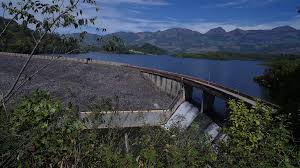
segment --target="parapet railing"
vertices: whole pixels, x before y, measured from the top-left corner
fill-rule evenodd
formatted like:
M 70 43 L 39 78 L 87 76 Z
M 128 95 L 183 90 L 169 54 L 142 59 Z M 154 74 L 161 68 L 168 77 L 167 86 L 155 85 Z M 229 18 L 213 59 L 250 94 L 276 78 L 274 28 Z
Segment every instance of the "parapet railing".
M 198 88 L 208 90 L 215 92 L 223 97 L 227 99 L 236 99 L 241 100 L 251 105 L 255 105 L 258 98 L 256 98 L 252 96 L 246 94 L 229 88 L 222 85 L 211 82 L 201 79 L 198 78 L 185 75 L 169 72 L 161 70 L 147 68 L 129 65 L 124 65 L 124 66 L 132 69 L 137 70 L 143 73 L 151 74 L 159 76 L 179 82 L 183 83 L 182 84 Z M 261 101 L 266 105 L 274 109 L 279 109 L 280 107 L 279 106 L 272 103 L 264 100 L 259 100 Z

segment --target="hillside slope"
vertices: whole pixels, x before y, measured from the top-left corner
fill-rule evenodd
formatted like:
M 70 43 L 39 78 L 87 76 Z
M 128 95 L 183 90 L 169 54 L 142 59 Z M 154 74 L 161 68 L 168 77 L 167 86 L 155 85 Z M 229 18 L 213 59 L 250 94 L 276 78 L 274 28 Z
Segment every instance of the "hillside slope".
M 204 34 L 192 30 L 177 28 L 171 29 L 151 33 L 151 32 L 130 33 L 120 32 L 114 34 L 122 38 L 126 42 L 131 45 L 147 43 L 155 45 L 172 52 L 189 52 L 193 53 L 213 51 L 221 51 L 245 53 L 254 53 L 258 52 L 263 53 L 287 53 L 300 54 L 300 31 L 288 26 L 281 26 L 283 27 L 278 27 L 271 30 L 244 30 L 238 29 L 228 32 L 221 28 L 221 27 L 213 29 Z

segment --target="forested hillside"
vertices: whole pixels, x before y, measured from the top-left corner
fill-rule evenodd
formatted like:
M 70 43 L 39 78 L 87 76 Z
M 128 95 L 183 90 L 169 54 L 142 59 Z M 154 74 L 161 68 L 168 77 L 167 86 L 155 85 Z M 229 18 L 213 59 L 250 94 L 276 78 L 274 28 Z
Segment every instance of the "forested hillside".
M 25 25 L 20 25 L 15 22 L 14 22 L 9 25 L 7 29 L 2 36 L 0 42 L 0 52 L 5 52 L 30 53 L 31 52 L 33 48 L 35 43 L 34 39 L 37 39 L 40 35 L 39 33 L 35 32 L 30 29 Z M 61 36 L 57 34 L 47 34 L 38 47 L 35 53 L 35 54 L 48 53 L 65 53 L 79 48 L 79 44 L 77 40 L 73 38 L 66 38 Z M 2 31 L 5 25 L 9 20 L 0 17 L 0 30 Z
M 149 43 L 160 47 L 171 52 L 177 53 L 181 52 L 190 53 L 220 52 L 249 53 L 261 53 L 278 54 L 282 53 L 287 54 L 300 54 L 300 31 L 290 26 L 283 26 L 268 30 L 245 30 L 237 29 L 227 32 L 223 28 L 219 27 L 211 30 L 203 34 L 199 32 L 186 29 L 178 28 L 168 29 L 163 31 L 151 32 L 141 32 L 137 33 L 125 32 L 119 32 L 113 34 L 121 38 L 129 45 Z

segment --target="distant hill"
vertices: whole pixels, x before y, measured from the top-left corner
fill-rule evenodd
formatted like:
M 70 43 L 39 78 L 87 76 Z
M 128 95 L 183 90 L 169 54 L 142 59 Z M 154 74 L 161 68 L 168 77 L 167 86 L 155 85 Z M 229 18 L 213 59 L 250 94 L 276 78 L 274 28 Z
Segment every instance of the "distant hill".
M 227 32 L 222 28 L 220 27 L 209 30 L 207 33 L 203 34 L 199 32 L 181 28 L 175 28 L 154 32 L 141 32 L 137 33 L 127 32 L 118 32 L 113 34 L 123 39 L 127 45 L 141 45 L 147 43 L 160 47 L 170 52 L 177 53 L 181 52 L 192 53 L 219 52 L 227 52 L 250 53 L 273 53 L 280 54 L 278 53 L 291 54 L 300 54 L 300 31 L 290 26 L 283 26 L 268 30 L 247 30 L 237 29 Z M 101 36 L 95 35 L 91 35 L 91 38 L 88 38 L 85 43 L 90 44 L 94 43 L 96 38 Z
M 278 27 L 271 30 L 244 30 L 238 29 L 228 32 L 221 28 L 221 27 L 213 29 L 204 34 L 192 30 L 177 28 L 171 29 L 150 33 L 151 32 L 133 33 L 127 33 L 121 32 L 119 33 L 114 33 L 129 44 L 149 43 L 155 45 L 172 52 L 182 52 L 195 53 L 213 51 L 225 51 L 229 52 L 252 53 L 289 53 L 300 54 L 300 31 L 288 26 L 281 27 Z
M 250 53 L 260 53 L 283 54 L 300 54 L 300 31 L 290 26 L 282 26 L 269 30 L 247 30 L 237 29 L 227 32 L 222 27 L 218 27 L 210 30 L 207 33 L 203 34 L 199 32 L 181 28 L 175 28 L 154 32 L 141 32 L 137 33 L 127 32 L 112 33 L 124 40 L 126 46 L 140 45 L 148 43 L 173 53 L 195 53 L 218 52 Z M 92 34 L 88 34 L 86 39 L 84 40 L 83 44 L 88 45 L 100 45 L 99 41 L 97 41 L 101 36 Z

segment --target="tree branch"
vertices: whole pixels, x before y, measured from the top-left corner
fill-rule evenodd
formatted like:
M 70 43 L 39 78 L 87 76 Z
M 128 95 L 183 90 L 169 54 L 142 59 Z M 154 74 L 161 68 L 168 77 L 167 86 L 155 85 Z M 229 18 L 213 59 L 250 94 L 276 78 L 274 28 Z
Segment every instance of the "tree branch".
M 5 95 L 3 99 L 4 99 L 5 102 L 6 100 L 13 91 L 17 85 L 19 81 L 21 76 L 24 72 L 29 63 L 32 58 L 34 53 L 38 46 L 41 42 L 42 39 L 44 38 L 48 31 L 52 30 L 51 29 L 62 16 L 74 8 L 78 4 L 79 0 L 77 0 L 71 7 L 67 8 L 64 12 L 60 13 L 60 15 L 55 19 L 54 20 L 50 26 L 45 31 L 38 41 L 37 42 L 32 51 L 30 54 L 29 58 L 26 61 L 22 68 L 18 74 L 18 75 L 13 85 L 12 86 Z
M 45 31 L 44 34 L 43 34 L 35 45 L 31 53 L 30 54 L 29 58 L 28 58 L 18 74 L 18 75 L 14 83 L 5 95 L 4 98 L 4 102 L 5 100 L 12 92 L 16 86 L 19 81 L 21 76 L 25 70 L 28 65 L 30 61 L 33 56 L 34 53 L 41 41 L 44 37 L 46 35 L 47 31 Z
M 0 38 L 2 38 L 2 36 L 8 27 L 13 21 L 13 20 L 17 19 L 15 18 L 21 13 L 16 13 L 12 19 L 10 19 L 10 21 L 6 24 L 4 28 L 1 32 L 0 34 Z M 24 10 L 27 5 L 28 5 L 30 1 L 29 1 L 20 9 L 23 10 Z
M 30 76 L 25 79 L 21 84 L 16 87 L 18 88 L 15 88 L 13 92 L 5 99 L 4 100 L 3 102 L 6 103 L 18 92 L 20 88 L 24 86 L 28 81 L 34 79 L 35 76 L 43 70 L 47 68 L 50 65 L 56 61 L 60 58 L 62 57 L 60 56 L 57 57 L 52 59 L 50 62 L 39 69 Z M 69 54 L 79 49 L 75 49 L 73 50 L 72 50 L 64 54 Z

